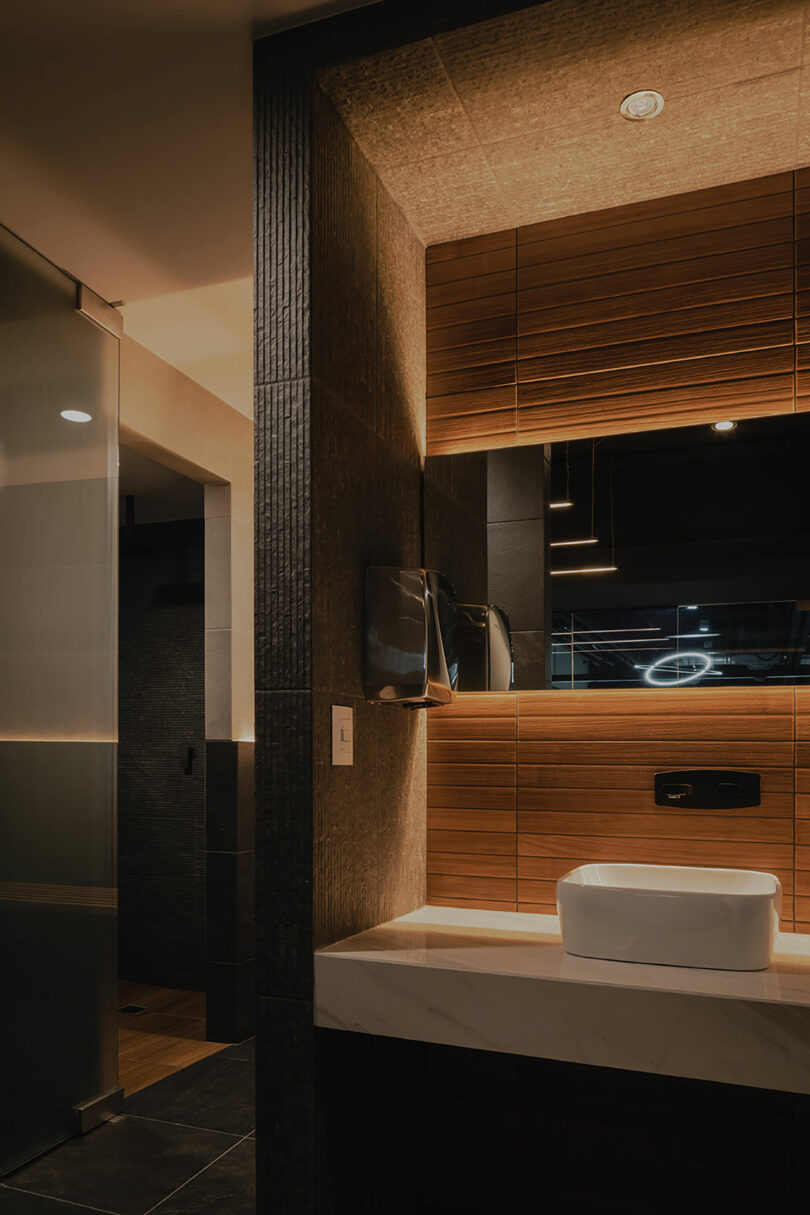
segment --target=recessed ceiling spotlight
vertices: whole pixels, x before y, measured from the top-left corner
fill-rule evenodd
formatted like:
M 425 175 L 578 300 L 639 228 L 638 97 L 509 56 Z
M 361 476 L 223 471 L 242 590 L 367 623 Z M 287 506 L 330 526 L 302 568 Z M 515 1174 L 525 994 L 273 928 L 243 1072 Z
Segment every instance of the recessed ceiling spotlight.
M 661 94 L 653 90 L 640 90 L 632 93 L 625 97 L 621 103 L 620 108 L 621 115 L 631 121 L 641 121 L 657 116 L 662 110 L 664 106 L 664 100 Z
M 712 424 L 712 429 L 717 432 L 728 432 L 734 430 L 737 425 L 736 421 L 728 420 L 722 420 L 724 421 L 719 421 Z
M 92 420 L 92 416 L 88 413 L 84 411 L 69 409 L 61 411 L 60 416 L 64 419 L 72 422 L 85 423 Z

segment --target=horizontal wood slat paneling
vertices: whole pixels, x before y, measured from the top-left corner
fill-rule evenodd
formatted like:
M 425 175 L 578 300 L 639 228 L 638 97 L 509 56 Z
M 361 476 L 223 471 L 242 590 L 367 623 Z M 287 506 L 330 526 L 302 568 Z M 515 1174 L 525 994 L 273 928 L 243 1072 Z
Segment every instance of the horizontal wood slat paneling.
M 616 325 L 625 322 L 638 323 L 640 336 L 653 336 L 647 330 L 665 318 L 676 326 L 679 312 L 715 306 L 721 307 L 765 300 L 773 296 L 793 295 L 794 283 L 793 266 L 787 263 L 779 268 L 728 277 L 715 277 L 696 283 L 669 287 L 652 284 L 646 292 L 586 299 L 552 308 L 520 309 L 517 318 L 518 336 L 540 333 L 549 334 L 549 342 L 556 341 L 555 333 L 567 334 L 579 328 Z M 769 305 L 762 303 L 763 310 L 767 312 Z
M 810 187 L 801 171 L 542 223 L 427 250 L 428 364 L 427 453 L 441 454 L 694 424 L 711 418 L 728 403 L 738 419 L 810 409 L 810 305 L 798 295 L 810 297 Z M 480 394 L 506 389 L 511 395 L 488 398 Z M 807 346 L 796 360 L 796 342 Z
M 578 865 L 602 860 L 754 868 L 776 873 L 785 894 L 783 928 L 794 927 L 793 885 L 800 886 L 797 906 L 809 919 L 795 921 L 798 930 L 810 929 L 810 689 L 754 688 L 564 691 L 458 696 L 453 704 L 429 714 L 428 730 L 428 901 L 463 899 L 465 905 L 554 911 L 556 879 Z M 759 771 L 763 794 L 760 806 L 714 811 L 682 810 L 654 804 L 654 777 L 657 771 L 697 766 Z M 807 768 L 795 770 L 796 746 L 809 748 Z
M 521 246 L 518 264 L 518 290 L 522 292 L 534 288 L 597 276 L 612 276 L 628 271 L 645 270 L 712 257 L 793 243 L 793 221 L 792 208 L 779 219 L 720 230 L 695 231 L 684 237 L 629 244 L 557 260 L 535 261 L 532 256 L 536 245 Z
M 751 324 L 778 321 L 793 321 L 793 294 L 784 292 L 757 298 L 735 299 L 726 303 L 679 309 L 595 324 L 584 323 L 565 328 L 526 331 L 518 337 L 518 357 L 523 368 L 530 358 L 589 351 L 594 359 L 605 357 L 601 348 L 616 349 L 622 342 L 637 345 L 652 339 L 669 339 L 683 345 L 685 336 L 738 327 L 747 331 Z M 541 316 L 549 317 L 547 313 L 533 314 Z M 432 360 L 438 364 L 438 355 Z
M 769 220 L 792 218 L 794 203 L 792 188 L 779 193 L 744 198 L 734 202 L 705 207 L 693 206 L 687 210 L 662 215 L 644 216 L 642 203 L 632 221 L 624 224 L 603 225 L 585 231 L 568 234 L 544 235 L 541 227 L 539 240 L 520 239 L 520 265 L 526 266 L 597 254 L 627 248 L 692 236 L 711 245 L 706 239 L 708 233 L 717 235 L 720 229 L 732 229 Z
M 641 203 L 626 204 L 596 212 L 589 212 L 524 226 L 518 230 L 518 244 L 530 243 L 545 236 L 554 237 L 586 232 L 660 216 L 674 215 L 680 212 L 732 204 L 738 201 L 773 194 L 782 194 L 793 190 L 793 173 L 789 171 L 768 176 L 646 201 Z

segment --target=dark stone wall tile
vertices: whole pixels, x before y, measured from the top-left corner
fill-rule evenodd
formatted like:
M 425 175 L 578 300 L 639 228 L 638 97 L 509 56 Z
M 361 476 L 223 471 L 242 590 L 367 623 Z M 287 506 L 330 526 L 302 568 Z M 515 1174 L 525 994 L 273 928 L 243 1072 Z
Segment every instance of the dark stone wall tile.
M 257 1212 L 278 1215 L 315 1215 L 315 1125 L 314 1010 L 311 1002 L 258 997 L 256 1011 L 257 1033 Z
M 253 1034 L 255 1025 L 255 961 L 251 959 L 237 964 L 209 961 L 206 965 L 206 1037 L 208 1041 L 238 1043 Z
M 257 988 L 259 993 L 293 999 L 311 999 L 313 982 L 312 869 L 313 846 L 312 755 L 312 693 L 308 691 L 258 693 L 256 699 L 256 823 L 256 912 Z
M 208 852 L 206 858 L 207 960 L 233 963 L 243 962 L 255 957 L 255 893 L 254 854 L 253 850 L 244 852 Z
M 312 90 L 308 76 L 299 63 L 285 61 L 283 54 L 276 54 L 277 40 L 256 47 L 254 82 L 254 154 L 255 174 L 254 207 L 255 373 L 256 386 L 306 381 L 310 374 L 310 286 Z M 296 468 L 291 464 L 289 472 L 294 475 Z
M 257 388 L 255 430 L 255 499 L 257 543 L 255 573 L 255 674 L 257 690 L 309 688 L 311 681 L 311 498 L 310 429 L 311 388 L 308 379 Z
M 525 519 L 517 522 L 489 523 L 488 528 L 488 602 L 502 607 L 508 615 L 512 629 L 518 631 L 542 629 L 544 623 L 545 547 L 543 519 Z
M 315 382 L 328 387 L 332 396 L 370 425 L 375 426 L 375 396 L 377 372 L 377 303 L 376 294 L 377 240 L 377 176 L 330 102 L 316 89 L 313 101 L 312 224 L 311 272 L 312 290 L 312 375 Z
M 381 549 L 377 526 L 371 524 L 379 509 L 380 484 L 376 476 L 378 441 L 375 431 L 318 384 L 313 388 L 312 448 L 313 456 L 313 617 L 318 622 L 312 638 L 313 688 L 340 689 L 344 695 L 363 697 L 362 677 L 365 569 L 376 562 Z
M 515 686 L 517 690 L 534 690 L 544 687 L 547 674 L 551 669 L 551 636 L 540 630 L 512 632 L 512 637 Z
M 447 457 L 428 457 L 425 462 L 423 500 L 424 561 L 427 567 L 440 570 L 451 580 L 460 603 L 486 603 L 488 594 L 487 575 L 487 453 L 471 453 Z
M 400 454 L 421 465 L 425 442 L 426 353 L 425 264 L 423 248 L 385 188 L 378 179 L 376 194 L 377 216 L 377 315 L 376 336 L 377 358 L 375 427 L 381 438 L 389 441 Z
M 188 521 L 139 525 L 120 534 L 118 815 L 119 973 L 125 979 L 175 988 L 201 988 L 204 981 L 205 951 L 205 760 L 204 539 L 202 518 Z M 191 773 L 186 772 L 188 747 L 196 751 Z
M 427 774 L 426 713 L 392 709 L 385 706 L 370 706 L 376 711 L 371 720 L 376 750 L 375 766 L 378 813 L 378 854 L 377 873 L 378 895 L 378 922 L 383 922 L 409 912 L 426 901 L 426 788 Z M 394 728 L 385 715 L 395 711 L 401 715 Z
M 491 523 L 542 518 L 545 512 L 546 478 L 546 446 L 529 446 L 486 453 L 487 473 L 487 519 Z

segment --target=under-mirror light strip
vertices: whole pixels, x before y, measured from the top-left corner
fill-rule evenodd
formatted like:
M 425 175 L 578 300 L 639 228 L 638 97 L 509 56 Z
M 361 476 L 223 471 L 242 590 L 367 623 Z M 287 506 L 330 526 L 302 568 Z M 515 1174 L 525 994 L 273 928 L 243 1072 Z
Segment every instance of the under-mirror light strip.
M 578 574 L 587 574 L 609 572 L 613 572 L 617 571 L 618 567 L 614 565 L 609 566 L 595 567 L 586 567 L 555 570 L 550 571 L 551 576 Z
M 592 537 L 588 538 L 578 539 L 550 542 L 550 548 L 579 546 L 596 544 L 599 542 L 598 537 Z
M 574 505 L 573 501 L 567 500 L 561 500 L 559 501 L 549 502 L 549 509 L 559 509 L 571 507 Z

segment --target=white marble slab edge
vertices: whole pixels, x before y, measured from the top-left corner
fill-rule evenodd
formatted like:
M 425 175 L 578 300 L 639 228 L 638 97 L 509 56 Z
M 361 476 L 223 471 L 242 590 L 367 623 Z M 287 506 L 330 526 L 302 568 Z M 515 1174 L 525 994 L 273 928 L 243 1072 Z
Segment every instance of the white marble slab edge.
M 789 934 L 780 935 L 774 966 L 763 972 L 702 971 L 574 958 L 563 952 L 556 917 L 428 907 L 320 951 L 315 958 L 316 1024 L 323 1027 L 547 1058 L 798 1092 L 810 1092 L 810 940 Z

